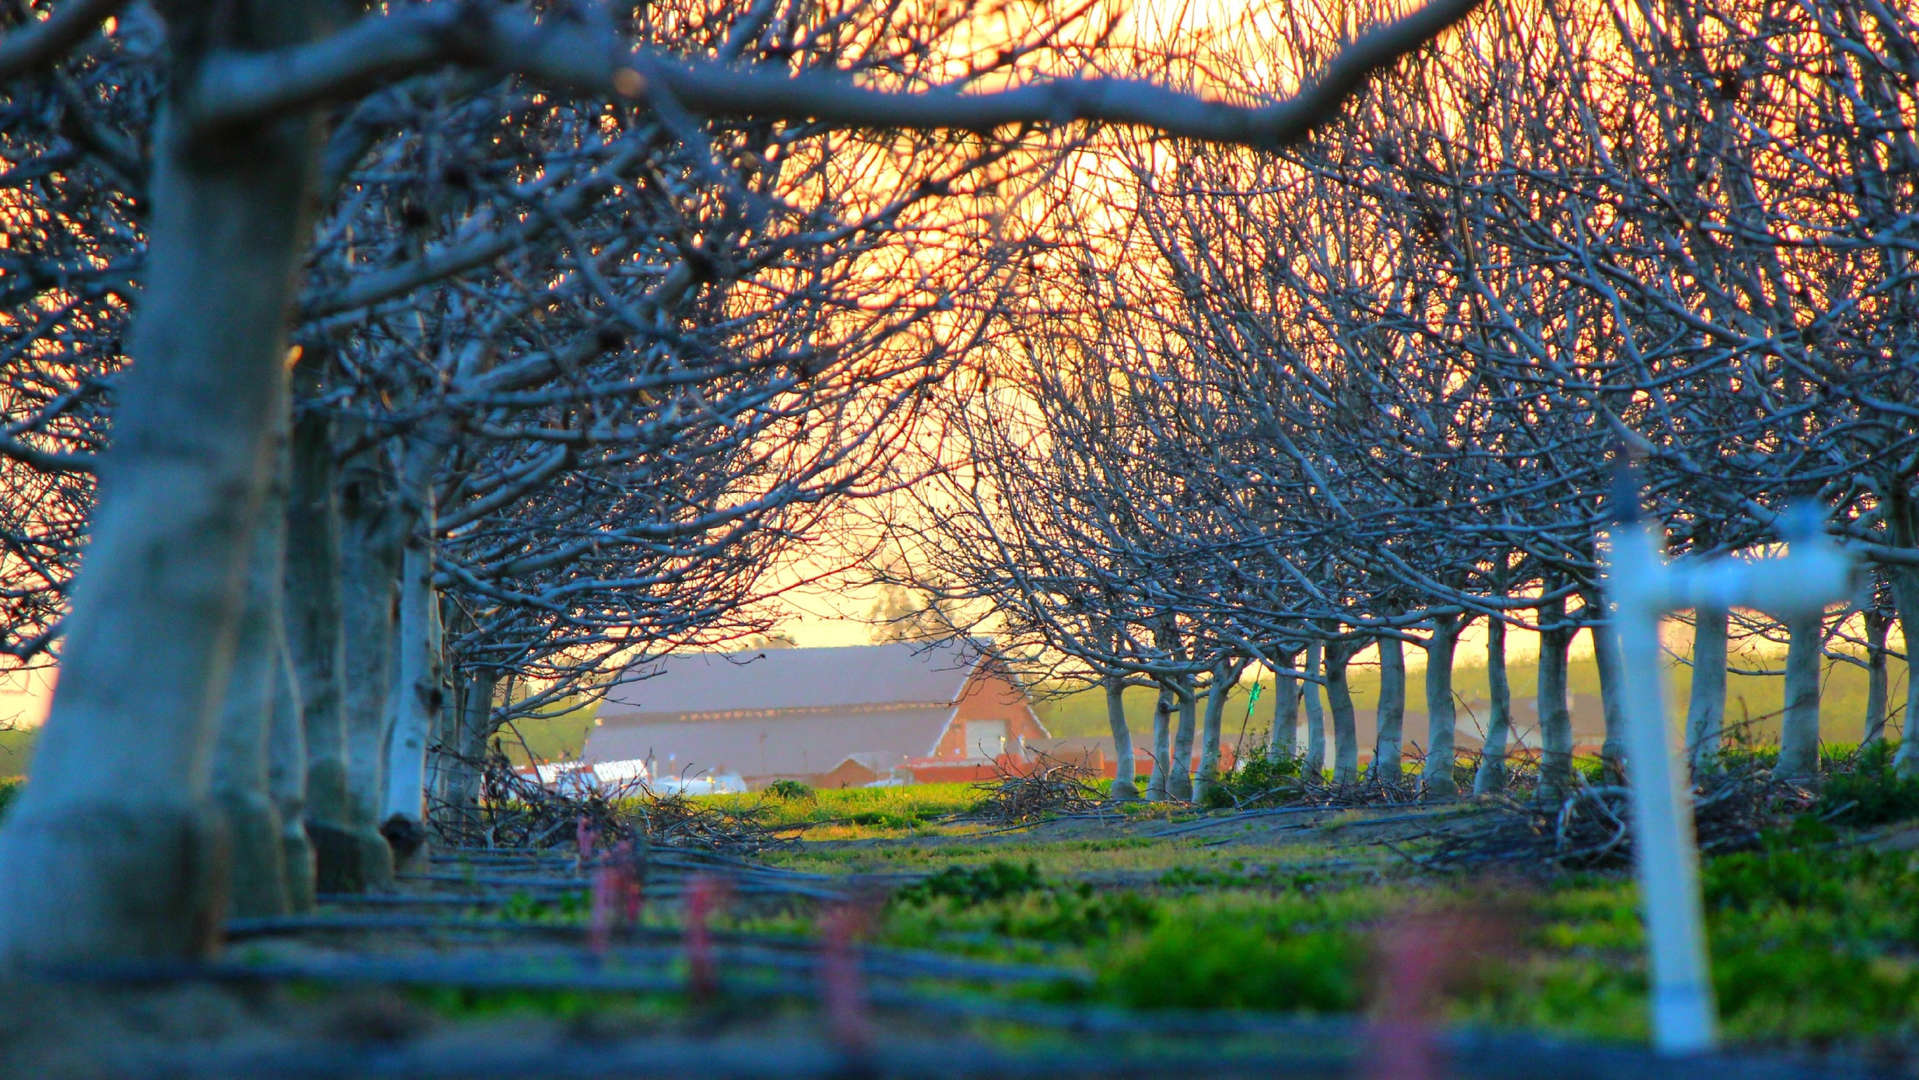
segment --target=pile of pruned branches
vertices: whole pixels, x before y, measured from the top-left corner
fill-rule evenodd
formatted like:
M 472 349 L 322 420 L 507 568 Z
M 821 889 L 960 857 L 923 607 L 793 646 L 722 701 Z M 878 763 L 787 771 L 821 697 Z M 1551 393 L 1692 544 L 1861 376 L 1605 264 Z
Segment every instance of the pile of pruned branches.
M 550 849 L 575 845 L 586 831 L 607 845 L 633 840 L 661 848 L 690 848 L 736 855 L 753 855 L 795 842 L 789 833 L 766 823 L 762 808 L 725 809 L 701 803 L 681 793 L 657 794 L 639 779 L 607 784 L 545 785 L 535 776 L 515 769 L 503 754 L 493 753 L 481 764 L 481 801 L 478 807 L 437 807 L 433 817 L 434 827 L 444 841 L 456 847 Z
M 1096 809 L 1106 801 L 1106 795 L 1093 783 L 1094 775 L 1086 766 L 1043 756 L 1038 759 L 1038 767 L 1023 771 L 1001 764 L 996 766 L 996 777 L 974 785 L 986 795 L 978 804 L 961 816 L 966 819 L 1004 825 L 1022 824 L 1049 815 L 1085 812 Z
M 724 810 L 695 800 L 682 793 L 657 794 L 647 791 L 623 805 L 637 831 L 656 847 L 691 848 L 737 855 L 753 855 L 797 843 L 796 828 L 773 826 L 764 821 L 768 811 L 763 805 Z
M 1624 866 L 1632 856 L 1628 786 L 1580 783 L 1564 799 L 1523 802 L 1508 795 L 1498 798 L 1490 826 L 1444 839 L 1432 858 L 1434 863 L 1458 865 L 1491 862 L 1542 862 L 1575 870 Z M 1778 778 L 1758 761 L 1743 761 L 1699 775 L 1694 791 L 1694 818 L 1701 852 L 1733 851 L 1757 846 L 1763 833 L 1815 808 L 1818 793 L 1801 782 Z
M 1406 770 L 1394 778 L 1369 771 L 1360 781 L 1340 784 L 1305 766 L 1302 758 L 1276 760 L 1259 756 L 1246 761 L 1236 771 L 1220 776 L 1213 784 L 1207 800 L 1207 807 L 1238 810 L 1302 806 L 1345 807 L 1410 804 L 1419 800 L 1417 773 Z

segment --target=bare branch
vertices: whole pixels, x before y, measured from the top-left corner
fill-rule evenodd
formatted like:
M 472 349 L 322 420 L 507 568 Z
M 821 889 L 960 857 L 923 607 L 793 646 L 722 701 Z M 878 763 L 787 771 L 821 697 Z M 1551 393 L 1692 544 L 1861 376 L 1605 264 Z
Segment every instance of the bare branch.
M 76 0 L 55 8 L 48 18 L 16 30 L 0 43 L 0 82 L 38 71 L 57 62 L 108 17 L 126 5 L 127 0 Z
M 945 87 L 909 92 L 858 87 L 840 74 L 804 73 L 675 57 L 655 48 L 627 50 L 623 42 L 578 27 L 542 25 L 508 12 L 481 13 L 464 4 L 438 4 L 366 19 L 320 43 L 268 53 L 217 57 L 207 63 L 191 97 L 194 122 L 205 130 L 240 124 L 367 89 L 384 81 L 449 63 L 497 67 L 580 92 L 644 99 L 665 94 L 677 108 L 699 115 L 801 119 L 859 128 L 931 128 L 987 131 L 1008 125 L 1095 122 L 1138 126 L 1186 137 L 1269 148 L 1293 143 L 1327 120 L 1367 76 L 1420 47 L 1470 12 L 1480 0 L 1434 0 L 1413 13 L 1360 36 L 1295 95 L 1267 106 L 1241 106 L 1131 79 L 1057 79 L 1005 91 L 974 93 Z

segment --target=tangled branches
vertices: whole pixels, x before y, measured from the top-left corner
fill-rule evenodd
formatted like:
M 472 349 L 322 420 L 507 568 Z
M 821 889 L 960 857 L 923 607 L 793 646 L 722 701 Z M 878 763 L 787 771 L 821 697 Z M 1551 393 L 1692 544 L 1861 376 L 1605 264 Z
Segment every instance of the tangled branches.
M 1091 781 L 1093 774 L 1082 765 L 1062 761 L 1041 755 L 1036 768 L 1021 772 L 1001 764 L 994 779 L 979 782 L 975 787 L 985 792 L 985 797 L 962 817 L 1004 825 L 1022 824 L 1050 814 L 1075 813 L 1096 809 L 1107 798 Z
M 442 803 L 433 816 L 435 830 L 446 843 L 464 847 L 550 849 L 577 843 L 581 832 L 590 832 L 607 845 L 630 841 L 659 848 L 696 849 L 734 855 L 753 855 L 792 843 L 795 838 L 764 821 L 765 811 L 757 807 L 723 808 L 695 800 L 682 793 L 656 794 L 639 778 L 615 783 L 545 785 L 535 776 L 516 770 L 504 756 L 495 752 L 481 764 L 481 804 L 462 807 Z
M 1490 827 L 1447 839 L 1431 859 L 1437 864 L 1463 865 L 1490 862 L 1540 861 L 1571 869 L 1609 868 L 1623 865 L 1631 858 L 1629 788 L 1614 784 L 1581 784 L 1563 800 L 1524 802 L 1505 796 L 1496 801 L 1497 812 Z M 1744 761 L 1701 775 L 1694 791 L 1694 818 L 1701 852 L 1731 851 L 1758 846 L 1762 833 L 1814 808 L 1817 794 L 1800 782 L 1778 778 L 1756 761 Z

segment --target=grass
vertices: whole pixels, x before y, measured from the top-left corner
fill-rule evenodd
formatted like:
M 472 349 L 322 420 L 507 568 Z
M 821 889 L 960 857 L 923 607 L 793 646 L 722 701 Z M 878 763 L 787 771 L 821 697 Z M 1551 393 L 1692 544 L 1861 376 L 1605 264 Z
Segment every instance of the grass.
M 891 906 L 884 925 L 884 940 L 903 946 L 953 948 L 986 957 L 1065 964 L 1092 973 L 1090 985 L 1055 985 L 1049 994 L 1136 1007 L 1244 1008 L 1285 1012 L 1351 1012 L 1369 1001 L 1379 934 L 1410 912 L 1451 909 L 1462 924 L 1478 917 L 1493 924 L 1488 941 L 1440 998 L 1439 1011 L 1451 1020 L 1613 1039 L 1646 1037 L 1646 983 L 1635 885 L 1625 878 L 1574 880 L 1531 892 L 1508 890 L 1498 897 L 1399 882 L 1338 887 L 1317 881 L 1219 880 L 1198 894 L 1155 887 L 1103 891 L 1056 880 L 1034 884 L 1023 870 L 1003 896 L 979 888 L 951 897 Z M 1723 857 L 1708 864 L 1706 881 L 1715 983 L 1728 1036 L 1750 1042 L 1811 1044 L 1914 1033 L 1919 1021 L 1919 914 L 1906 901 L 1919 881 L 1919 863 L 1910 855 L 1804 846 L 1801 838 L 1781 837 L 1761 853 Z
M 983 795 L 972 783 L 957 782 L 874 788 L 806 789 L 802 795 L 797 784 L 784 794 L 765 792 L 701 797 L 703 802 L 721 809 L 755 812 L 762 823 L 777 826 L 806 827 L 812 839 L 855 839 L 914 833 L 934 823 L 973 808 Z
M 1375 1007 L 1385 942 L 1448 936 L 1433 952 L 1455 960 L 1432 1009 L 1447 1021 L 1618 1041 L 1647 1038 L 1647 983 L 1636 885 L 1627 873 L 1538 874 L 1514 879 L 1430 874 L 1382 846 L 1333 845 L 1343 814 L 1329 828 L 1225 845 L 1210 833 L 1158 838 L 1075 822 L 1075 835 L 974 835 L 938 822 L 980 797 L 970 784 L 711 797 L 736 809 L 756 807 L 782 823 L 808 826 L 803 843 L 775 858 L 789 868 L 833 874 L 899 875 L 891 895 L 873 912 L 869 937 L 879 944 L 1060 968 L 1075 978 L 987 989 L 998 995 L 1143 1008 L 1224 1008 L 1286 1013 L 1349 1014 Z M 1919 888 L 1919 853 L 1876 849 L 1809 816 L 1767 837 L 1759 850 L 1710 858 L 1703 868 L 1717 999 L 1728 1039 L 1746 1044 L 1861 1047 L 1919 1037 Z M 1865 825 L 1919 819 L 1919 794 L 1885 770 L 1883 752 L 1835 753 L 1851 770 L 1828 778 Z M 803 906 L 723 915 L 718 925 L 761 933 L 811 937 L 815 912 Z M 539 996 L 445 994 L 421 999 L 448 1012 L 541 1006 Z M 528 896 L 508 906 L 508 915 L 538 921 L 580 921 L 584 906 Z M 593 1014 L 592 997 L 560 994 L 550 1008 L 568 1016 Z M 678 913 L 668 904 L 647 911 L 648 924 L 670 926 Z M 637 1007 L 671 1013 L 672 1001 L 663 998 Z M 853 832 L 859 840 L 816 842 Z
M 24 776 L 31 761 L 33 749 L 38 732 L 36 728 L 10 728 L 0 730 L 0 780 Z

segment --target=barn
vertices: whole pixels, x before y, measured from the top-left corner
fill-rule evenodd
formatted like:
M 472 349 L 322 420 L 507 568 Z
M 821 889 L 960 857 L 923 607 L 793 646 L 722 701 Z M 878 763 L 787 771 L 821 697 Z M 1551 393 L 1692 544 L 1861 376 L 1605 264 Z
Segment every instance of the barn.
M 653 775 L 738 774 L 754 789 L 783 778 L 836 788 L 908 776 L 908 760 L 987 761 L 1049 735 L 1034 713 L 1023 686 L 994 655 L 989 640 L 972 638 L 933 643 L 894 643 L 857 647 L 770 649 L 728 654 L 684 654 L 647 662 L 607 695 L 585 746 L 586 763 L 645 759 Z

